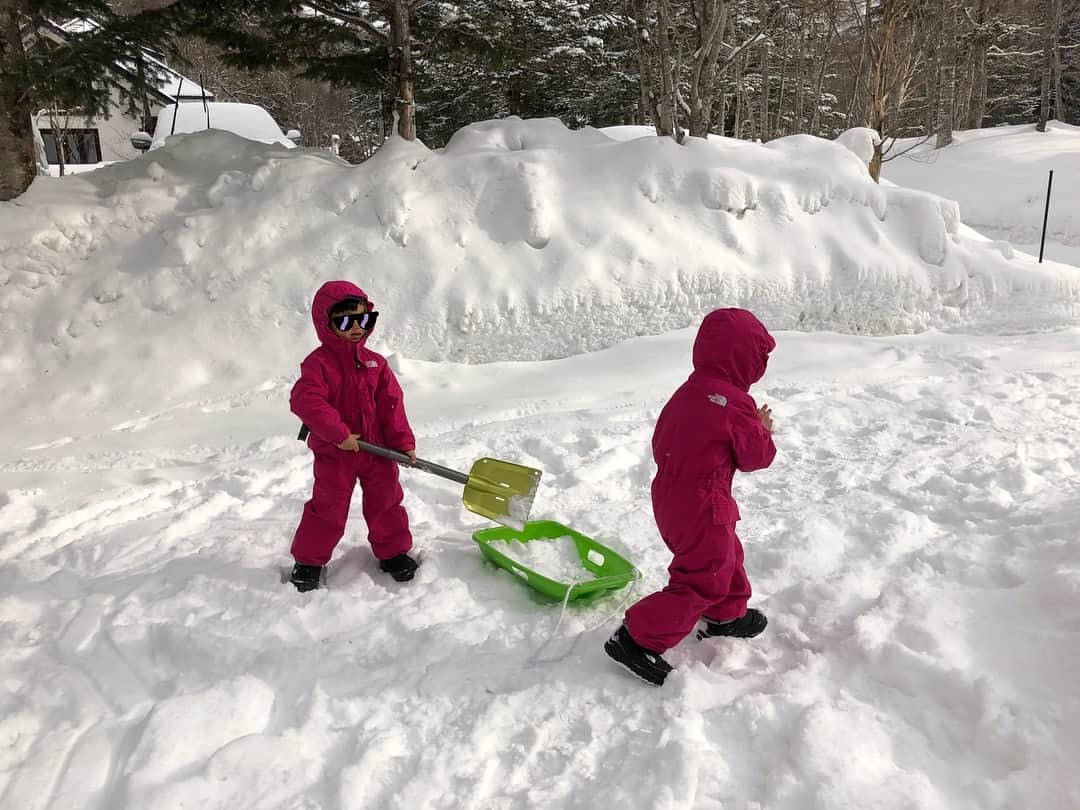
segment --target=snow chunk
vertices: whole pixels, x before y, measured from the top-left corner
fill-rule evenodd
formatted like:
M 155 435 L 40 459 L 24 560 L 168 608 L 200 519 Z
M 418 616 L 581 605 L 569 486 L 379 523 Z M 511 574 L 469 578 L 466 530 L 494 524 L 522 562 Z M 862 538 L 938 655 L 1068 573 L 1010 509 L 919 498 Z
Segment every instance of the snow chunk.
M 841 133 L 835 138 L 835 142 L 845 147 L 855 154 L 864 165 L 868 165 L 873 158 L 875 146 L 881 142 L 881 137 L 876 130 L 866 127 L 855 127 Z
M 127 764 L 134 786 L 140 786 L 164 782 L 191 767 L 204 764 L 218 749 L 243 736 L 263 732 L 269 723 L 275 693 L 265 682 L 250 676 L 241 676 L 232 681 L 214 685 L 204 690 L 178 696 L 158 702 L 151 713 L 137 746 Z
M 492 541 L 491 546 L 524 567 L 553 581 L 565 584 L 593 579 L 593 575 L 583 565 L 575 543 L 572 537 L 567 535 L 554 538 L 539 538 L 526 542 L 513 540 L 503 541 Z

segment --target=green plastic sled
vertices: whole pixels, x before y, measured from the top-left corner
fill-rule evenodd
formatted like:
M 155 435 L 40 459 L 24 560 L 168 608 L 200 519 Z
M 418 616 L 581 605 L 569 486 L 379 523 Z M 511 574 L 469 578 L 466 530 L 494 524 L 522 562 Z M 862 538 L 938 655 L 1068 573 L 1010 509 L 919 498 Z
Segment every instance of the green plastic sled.
M 636 578 L 636 569 L 630 562 L 611 549 L 583 534 L 554 521 L 541 520 L 526 522 L 523 532 L 502 526 L 479 530 L 472 535 L 484 556 L 500 567 L 518 576 L 539 592 L 555 600 L 574 600 L 599 592 L 621 589 Z M 499 550 L 497 546 L 506 541 L 532 542 L 557 539 L 566 536 L 571 537 L 575 543 L 583 568 L 581 582 L 567 583 L 558 582 L 529 569 L 519 561 L 512 559 Z

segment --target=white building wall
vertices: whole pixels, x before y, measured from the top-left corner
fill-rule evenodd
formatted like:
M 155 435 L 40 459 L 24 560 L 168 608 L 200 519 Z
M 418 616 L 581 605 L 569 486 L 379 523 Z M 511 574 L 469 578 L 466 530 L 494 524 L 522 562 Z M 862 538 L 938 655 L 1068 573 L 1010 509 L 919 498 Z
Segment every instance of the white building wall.
M 85 116 L 71 115 L 66 118 L 68 129 L 97 129 L 103 163 L 126 160 L 138 157 L 141 153 L 130 144 L 130 137 L 142 127 L 139 117 L 132 117 L 121 111 L 126 109 L 126 105 L 122 105 L 118 90 L 112 89 L 109 119 L 102 116 L 92 119 Z M 35 123 L 38 130 L 50 129 L 51 125 L 48 113 L 36 116 Z M 151 102 L 151 113 L 155 118 L 162 105 Z M 57 116 L 59 126 L 64 126 L 65 117 Z

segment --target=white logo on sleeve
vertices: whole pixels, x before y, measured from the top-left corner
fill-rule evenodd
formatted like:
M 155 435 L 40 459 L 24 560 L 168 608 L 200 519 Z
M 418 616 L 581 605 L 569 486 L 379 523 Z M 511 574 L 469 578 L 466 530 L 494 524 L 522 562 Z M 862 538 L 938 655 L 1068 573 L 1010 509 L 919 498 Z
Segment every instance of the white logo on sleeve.
M 727 404 L 727 398 L 720 394 L 711 394 L 708 398 L 710 401 L 724 408 Z
M 365 365 L 370 368 L 375 368 L 378 366 L 378 362 L 374 360 L 366 360 Z

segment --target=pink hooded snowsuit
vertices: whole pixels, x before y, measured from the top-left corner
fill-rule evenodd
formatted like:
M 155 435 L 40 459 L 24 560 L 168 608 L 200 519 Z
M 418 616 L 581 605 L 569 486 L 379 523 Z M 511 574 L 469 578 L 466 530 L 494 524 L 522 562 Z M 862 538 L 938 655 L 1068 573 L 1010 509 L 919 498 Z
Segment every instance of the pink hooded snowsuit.
M 660 654 L 681 641 L 703 615 L 720 623 L 744 616 L 751 589 L 743 567 L 743 550 L 734 525 L 741 517 L 730 490 L 735 470 L 748 472 L 768 467 L 777 452 L 769 431 L 764 428 L 748 388 L 762 377 L 775 342 L 754 314 L 742 309 L 718 309 L 705 316 L 693 346 L 693 373 L 668 401 L 658 419 L 652 443 L 657 472 L 651 487 L 654 515 L 662 538 L 673 554 L 668 586 L 636 603 L 625 613 L 629 635 L 641 646 Z
M 311 431 L 306 443 L 314 453 L 314 485 L 312 497 L 306 504 L 290 550 L 298 563 L 325 566 L 343 535 L 356 481 L 361 481 L 362 511 L 369 530 L 369 541 L 376 557 L 384 561 L 407 551 L 413 546 L 396 462 L 365 452 L 342 451 L 336 447 L 354 432 L 363 440 L 405 452 L 415 449 L 415 439 L 405 413 L 402 390 L 383 356 L 365 348 L 366 338 L 354 344 L 336 335 L 329 326 L 329 310 L 337 303 L 349 297 L 368 299 L 363 290 L 348 281 L 334 281 L 325 283 L 315 295 L 311 314 L 321 345 L 301 363 L 301 376 L 292 388 L 290 408 Z

